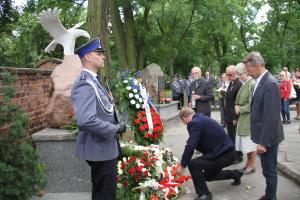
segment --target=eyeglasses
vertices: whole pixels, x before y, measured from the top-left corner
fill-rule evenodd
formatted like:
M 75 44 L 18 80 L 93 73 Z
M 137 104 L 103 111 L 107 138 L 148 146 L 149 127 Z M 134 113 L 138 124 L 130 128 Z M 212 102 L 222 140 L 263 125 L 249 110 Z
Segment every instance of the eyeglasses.
M 225 74 L 229 77 L 230 77 L 234 76 L 233 72 L 232 74 Z

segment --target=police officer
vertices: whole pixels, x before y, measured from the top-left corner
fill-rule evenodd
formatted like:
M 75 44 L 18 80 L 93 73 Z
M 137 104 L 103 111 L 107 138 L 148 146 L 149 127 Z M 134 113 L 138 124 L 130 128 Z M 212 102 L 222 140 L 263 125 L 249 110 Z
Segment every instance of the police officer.
M 115 114 L 112 98 L 97 76 L 97 71 L 104 66 L 104 54 L 105 50 L 101 46 L 99 38 L 94 38 L 76 50 L 75 53 L 79 55 L 83 66 L 83 69 L 79 77 L 74 83 L 72 91 L 72 96 L 73 108 L 76 116 L 76 120 L 79 130 L 76 147 L 76 156 L 86 161 L 91 168 L 92 186 L 92 200 L 112 200 L 116 199 L 117 179 L 117 158 L 120 154 L 120 146 L 117 138 L 118 134 L 126 132 L 126 127 L 124 123 L 118 121 Z

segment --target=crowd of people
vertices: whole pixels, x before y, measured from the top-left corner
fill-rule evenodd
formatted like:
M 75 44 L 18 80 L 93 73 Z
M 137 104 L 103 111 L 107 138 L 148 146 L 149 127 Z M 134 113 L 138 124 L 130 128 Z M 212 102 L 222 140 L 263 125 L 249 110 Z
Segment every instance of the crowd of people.
M 188 107 L 182 107 L 179 116 L 183 123 L 187 125 L 189 136 L 182 157 L 180 166 L 177 172 L 182 173 L 187 166 L 192 177 L 197 196 L 196 200 L 212 200 L 212 195 L 207 188 L 206 181 L 222 180 L 233 179 L 232 185 L 240 185 L 242 175 L 247 175 L 255 172 L 255 164 L 257 155 L 259 155 L 261 163 L 263 174 L 266 180 L 266 186 L 265 193 L 259 200 L 276 200 L 277 180 L 277 156 L 279 143 L 284 139 L 283 128 L 283 124 L 287 124 L 291 123 L 289 110 L 290 101 L 296 104 L 296 114 L 295 119 L 299 121 L 300 89 L 300 67 L 293 73 L 288 72 L 286 67 L 277 75 L 273 76 L 265 67 L 265 61 L 259 52 L 252 52 L 244 58 L 243 62 L 236 65 L 231 65 L 227 67 L 225 72 L 221 74 L 219 81 L 214 85 L 215 80 L 209 81 L 209 73 L 205 73 L 205 78 L 202 78 L 201 68 L 197 67 L 193 67 L 191 71 L 191 77 L 188 85 L 186 80 L 180 79 L 182 86 L 182 94 L 186 89 L 190 95 Z M 219 103 L 221 118 L 221 124 L 210 118 L 212 101 L 214 103 L 213 87 L 218 86 L 215 90 L 218 94 Z M 241 169 L 231 170 L 223 170 L 223 168 L 243 161 L 243 153 L 247 160 Z M 193 157 L 194 151 L 200 151 L 202 155 Z M 177 81 L 180 87 L 179 80 L 173 79 L 173 83 Z
M 233 89 L 237 90 L 233 94 L 235 97 L 241 85 L 240 74 L 234 72 L 232 76 L 229 70 L 234 70 L 235 65 L 227 68 L 229 71 L 227 75 L 224 71 L 219 77 L 210 76 L 210 72 L 206 71 L 204 76 L 202 76 L 202 70 L 198 67 L 192 68 L 191 73 L 184 80 L 181 75 L 174 75 L 170 84 L 172 92 L 172 99 L 179 102 L 178 109 L 181 109 L 184 105 L 184 96 L 187 95 L 187 102 L 191 103 L 193 100 L 191 97 L 196 88 L 201 87 L 203 91 L 197 93 L 202 93 L 203 97 L 201 101 L 198 101 L 198 105 L 192 108 L 205 109 L 199 104 L 204 103 L 205 107 L 218 105 L 220 110 L 221 118 L 221 123 L 224 127 L 232 122 L 235 123 L 233 119 L 225 121 L 225 108 L 226 100 L 233 93 L 229 93 L 225 99 L 225 94 L 231 81 L 234 80 Z M 295 120 L 300 120 L 300 67 L 291 73 L 288 71 L 288 67 L 283 67 L 279 73 L 274 75 L 280 86 L 281 96 L 281 102 L 282 124 L 291 124 L 291 118 L 289 108 L 291 104 L 295 104 L 296 108 L 296 116 L 292 116 Z M 231 118 L 233 111 L 230 114 L 230 109 L 227 109 L 226 114 L 227 118 Z M 206 108 L 206 112 L 202 112 L 209 116 L 211 110 Z M 211 100 L 205 101 L 205 96 Z M 229 100 L 227 103 L 235 103 Z M 198 98 L 197 94 L 193 98 Z

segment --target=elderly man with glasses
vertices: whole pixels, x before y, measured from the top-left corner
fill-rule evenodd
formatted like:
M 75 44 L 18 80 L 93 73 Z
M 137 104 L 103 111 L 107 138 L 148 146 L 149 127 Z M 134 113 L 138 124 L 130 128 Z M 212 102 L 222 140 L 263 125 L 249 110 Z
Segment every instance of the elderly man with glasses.
M 225 119 L 227 128 L 227 132 L 233 143 L 235 144 L 236 131 L 237 121 L 238 116 L 235 112 L 235 103 L 238 92 L 242 85 L 242 82 L 239 80 L 238 75 L 236 68 L 236 66 L 232 65 L 231 65 L 226 68 L 226 74 L 228 78 L 229 84 L 226 95 L 225 96 Z M 243 156 L 242 152 L 238 151 L 236 153 L 236 159 L 234 163 L 235 164 L 239 163 L 243 161 Z

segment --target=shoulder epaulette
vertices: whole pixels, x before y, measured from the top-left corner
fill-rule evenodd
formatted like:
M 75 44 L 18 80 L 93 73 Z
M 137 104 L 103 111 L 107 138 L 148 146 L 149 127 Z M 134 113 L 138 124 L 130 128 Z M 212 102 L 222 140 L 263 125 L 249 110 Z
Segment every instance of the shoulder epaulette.
M 82 74 L 79 80 L 86 80 L 87 76 L 86 78 L 86 75 Z

